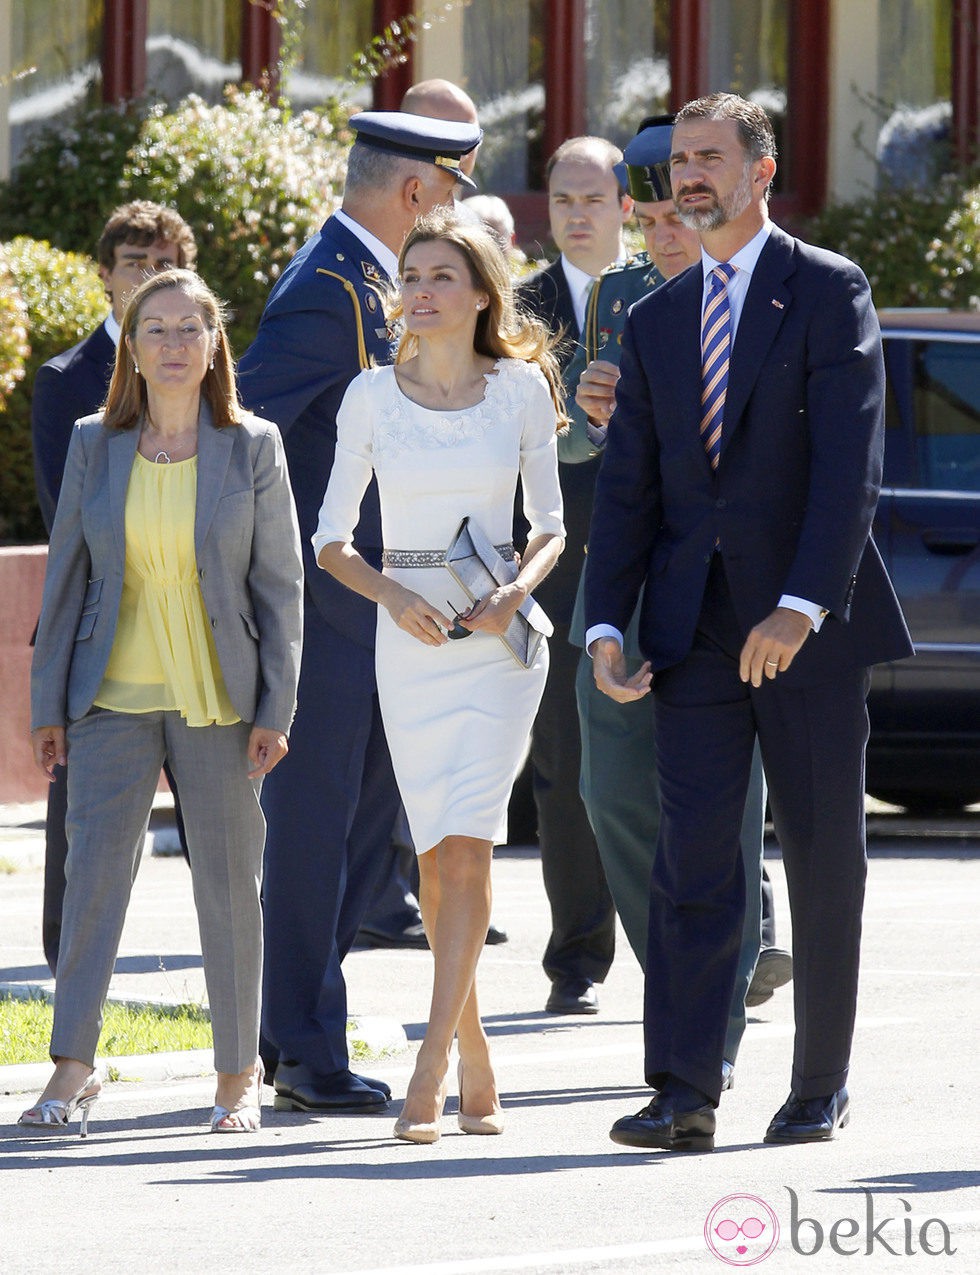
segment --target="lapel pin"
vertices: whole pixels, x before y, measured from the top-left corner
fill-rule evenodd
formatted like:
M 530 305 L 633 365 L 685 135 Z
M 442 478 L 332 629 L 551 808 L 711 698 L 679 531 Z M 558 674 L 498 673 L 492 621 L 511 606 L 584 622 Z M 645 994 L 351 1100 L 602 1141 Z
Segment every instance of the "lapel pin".
M 784 304 L 777 300 L 778 299 L 773 298 L 771 302 L 772 306 L 780 310 L 784 310 Z

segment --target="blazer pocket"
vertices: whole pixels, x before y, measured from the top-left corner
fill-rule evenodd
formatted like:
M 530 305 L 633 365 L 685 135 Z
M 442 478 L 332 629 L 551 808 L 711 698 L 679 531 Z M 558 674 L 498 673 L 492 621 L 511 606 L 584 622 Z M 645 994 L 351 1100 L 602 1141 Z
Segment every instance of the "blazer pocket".
M 101 598 L 101 596 L 104 578 L 88 580 L 83 605 L 83 611 L 98 604 Z
M 75 637 L 76 642 L 90 638 L 94 630 L 99 613 L 97 609 L 84 612 L 80 618 Z
M 260 639 L 260 633 L 254 616 L 244 612 L 239 612 L 251 636 L 258 642 Z

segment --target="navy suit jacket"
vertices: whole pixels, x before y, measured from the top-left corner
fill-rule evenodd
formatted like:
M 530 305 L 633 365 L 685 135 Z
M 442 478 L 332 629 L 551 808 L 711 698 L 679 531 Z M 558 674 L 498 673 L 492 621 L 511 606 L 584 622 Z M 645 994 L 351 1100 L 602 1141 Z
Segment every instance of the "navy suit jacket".
M 115 360 L 115 345 L 102 324 L 77 344 L 47 361 L 37 370 L 32 391 L 32 428 L 35 479 L 38 501 L 47 533 L 51 533 L 68 450 L 75 421 L 96 412 L 104 402 Z
M 571 625 L 591 514 L 595 482 L 599 462 L 596 456 L 567 458 L 563 455 L 562 440 L 559 436 L 560 480 L 563 498 L 566 537 L 564 550 L 555 568 L 534 593 L 553 622 L 562 625 Z M 556 334 L 565 333 L 565 339 L 557 351 L 562 372 L 568 368 L 576 351 L 580 334 L 562 262 L 561 258 L 523 282 L 518 290 L 518 299 L 525 308 L 539 318 Z M 574 387 L 565 384 L 566 398 L 573 395 Z M 518 515 L 519 530 L 524 525 Z
M 277 424 L 283 436 L 302 540 L 308 596 L 331 627 L 362 646 L 373 648 L 377 618 L 376 604 L 354 592 L 317 566 L 310 541 L 332 467 L 336 443 L 336 415 L 349 383 L 368 362 L 390 363 L 392 350 L 378 289 L 389 283 L 378 263 L 359 240 L 333 217 L 295 255 L 269 296 L 256 338 L 239 363 L 239 390 L 247 409 Z M 359 523 L 354 533 L 354 546 L 371 564 L 380 569 L 382 535 L 377 487 L 373 479 L 362 503 Z
M 883 447 L 884 372 L 879 329 L 867 280 L 852 262 L 792 238 L 774 226 L 751 278 L 732 351 L 719 466 L 712 471 L 699 436 L 702 270 L 690 269 L 637 303 L 630 311 L 625 331 L 616 406 L 598 479 L 586 571 L 586 624 L 611 623 L 624 632 L 645 583 L 639 644 L 656 671 L 680 662 L 691 648 L 713 551 L 718 544 L 743 637 L 790 593 L 829 610 L 820 633 L 809 637 L 780 684 L 803 685 L 833 678 L 835 671 L 905 657 L 912 649 L 903 617 L 870 532 L 880 484 Z

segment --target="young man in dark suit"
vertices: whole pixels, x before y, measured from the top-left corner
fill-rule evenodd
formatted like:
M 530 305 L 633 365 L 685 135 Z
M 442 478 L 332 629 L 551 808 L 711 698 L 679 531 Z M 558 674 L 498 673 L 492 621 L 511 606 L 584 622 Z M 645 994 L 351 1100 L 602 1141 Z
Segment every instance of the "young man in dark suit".
M 907 629 L 870 532 L 881 477 L 884 381 L 880 335 L 867 280 L 852 262 L 789 237 L 768 220 L 768 192 L 776 170 L 773 129 L 761 108 L 731 94 L 716 94 L 688 105 L 676 116 L 671 151 L 672 193 L 682 217 L 702 238 L 702 268 L 687 271 L 635 305 L 626 324 L 616 409 L 597 487 L 586 575 L 587 639 L 599 688 L 625 703 L 654 690 L 663 815 L 651 886 L 645 1016 L 645 1080 L 658 1091 L 647 1107 L 613 1125 L 612 1139 L 631 1146 L 704 1151 L 713 1146 L 726 1020 L 732 994 L 744 905 L 738 836 L 754 740 L 759 738 L 793 911 L 796 1030 L 790 1097 L 768 1125 L 767 1142 L 829 1140 L 848 1118 L 846 1080 L 855 1013 L 865 871 L 863 762 L 868 730 L 866 699 L 870 665 L 912 654 Z M 627 677 L 620 638 L 645 584 L 638 638 L 647 663 Z
M 580 739 L 575 690 L 578 651 L 569 644 L 569 632 L 589 524 L 598 459 L 565 452 L 570 439 L 559 438 L 559 459 L 567 538 L 560 563 L 537 592 L 555 627 L 547 685 L 532 732 L 530 755 L 544 883 L 552 914 L 552 930 L 542 964 L 551 984 L 545 1010 L 558 1014 L 595 1014 L 599 1008 L 594 984 L 604 982 L 614 956 L 615 912 L 591 826 L 579 793 Z M 594 279 L 607 267 L 626 258 L 622 230 L 632 211 L 632 201 L 620 185 L 613 166 L 622 161 L 622 152 L 603 138 L 583 137 L 567 140 L 552 156 L 547 167 L 550 231 L 561 255 L 554 263 L 531 277 L 519 289 L 520 302 L 565 339 L 558 352 L 564 373 L 583 330 L 586 301 Z M 565 385 L 570 399 L 575 385 Z
M 151 273 L 174 266 L 192 268 L 196 259 L 196 246 L 191 228 L 175 210 L 149 201 L 134 201 L 116 208 L 107 220 L 97 247 L 98 270 L 111 308 L 104 321 L 76 345 L 47 361 L 37 370 L 32 391 L 32 435 L 36 489 L 41 512 L 48 535 L 52 527 L 74 421 L 98 410 L 104 401 L 113 370 L 122 317 L 129 294 Z M 65 885 L 67 782 L 67 769 L 58 767 L 48 791 L 45 837 L 45 875 L 42 914 L 42 941 L 46 960 L 53 975 L 56 971 Z M 177 790 L 168 774 L 175 797 L 178 831 L 186 855 Z
M 391 1096 L 387 1084 L 351 1073 L 346 1039 L 347 1001 L 341 963 L 354 940 L 386 856 L 400 803 L 378 707 L 374 665 L 375 606 L 317 567 L 310 542 L 331 470 L 336 442 L 336 415 L 349 383 L 371 361 L 388 362 L 394 353 L 380 294 L 397 278 L 397 250 L 418 216 L 452 200 L 457 182 L 469 183 L 458 163 L 482 138 L 478 127 L 393 112 L 363 112 L 350 120 L 357 137 L 350 153 L 342 206 L 299 251 L 270 294 L 255 341 L 239 362 L 240 389 L 246 406 L 278 424 L 283 435 L 305 554 L 304 642 L 297 713 L 286 758 L 263 788 L 262 801 L 268 823 L 264 886 L 265 966 L 263 989 L 263 1057 L 279 1110 L 332 1111 L 378 1108 Z M 372 564 L 380 567 L 382 544 L 377 487 L 372 483 L 363 502 L 353 544 Z

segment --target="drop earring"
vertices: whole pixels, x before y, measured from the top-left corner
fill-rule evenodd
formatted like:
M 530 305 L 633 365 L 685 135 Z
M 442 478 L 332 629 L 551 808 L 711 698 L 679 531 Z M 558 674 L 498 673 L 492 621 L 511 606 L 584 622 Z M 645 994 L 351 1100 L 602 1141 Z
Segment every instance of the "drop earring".
M 134 371 L 136 376 L 140 376 L 140 371 L 138 363 L 134 359 Z

